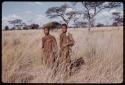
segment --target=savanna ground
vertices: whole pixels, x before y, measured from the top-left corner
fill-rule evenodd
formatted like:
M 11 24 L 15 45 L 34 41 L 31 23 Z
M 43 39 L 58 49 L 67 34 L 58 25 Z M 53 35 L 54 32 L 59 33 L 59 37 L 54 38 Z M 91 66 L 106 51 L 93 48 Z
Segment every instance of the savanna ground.
M 30 83 L 52 83 L 50 82 L 59 83 L 121 83 L 123 80 L 123 27 L 105 27 L 101 28 L 94 28 L 89 32 L 87 28 L 85 29 L 77 28 L 79 29 L 68 29 L 68 30 L 73 36 L 75 41 L 75 45 L 73 47 L 73 52 L 71 58 L 73 60 L 81 57 L 85 60 L 85 64 L 81 66 L 80 70 L 66 80 L 65 81 L 59 76 L 57 76 L 54 80 L 50 78 L 51 71 L 43 66 L 41 56 L 42 58 L 42 52 L 41 48 L 42 40 L 41 40 L 44 35 L 42 30 L 24 30 L 2 31 L 2 81 L 5 82 L 17 82 L 21 83 L 25 82 Z M 55 36 L 59 46 L 59 34 L 61 33 L 61 29 L 57 31 L 51 31 L 50 33 L 54 36 Z

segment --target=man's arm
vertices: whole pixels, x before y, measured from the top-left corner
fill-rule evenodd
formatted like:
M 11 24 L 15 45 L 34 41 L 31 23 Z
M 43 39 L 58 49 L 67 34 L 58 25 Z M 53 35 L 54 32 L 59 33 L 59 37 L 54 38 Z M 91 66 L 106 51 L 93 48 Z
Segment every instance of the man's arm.
M 57 52 L 58 50 L 57 43 L 55 37 L 53 37 L 53 46 L 54 52 Z
M 43 36 L 42 41 L 42 48 L 44 48 L 44 43 L 45 41 Z
M 66 44 L 69 46 L 73 46 L 75 42 L 72 36 L 73 35 L 69 33 L 69 42 Z
M 59 39 L 60 48 L 62 48 L 62 35 L 60 35 L 60 41 Z
M 72 34 L 68 33 L 70 34 L 68 34 L 69 40 L 63 47 L 69 46 L 73 46 L 75 42 L 74 41 L 73 36 L 72 38 Z
M 54 62 L 58 60 L 55 59 L 57 59 L 58 55 L 58 49 L 57 42 L 54 36 L 52 39 L 53 40 L 52 45 L 52 50 L 55 57 L 54 58 Z

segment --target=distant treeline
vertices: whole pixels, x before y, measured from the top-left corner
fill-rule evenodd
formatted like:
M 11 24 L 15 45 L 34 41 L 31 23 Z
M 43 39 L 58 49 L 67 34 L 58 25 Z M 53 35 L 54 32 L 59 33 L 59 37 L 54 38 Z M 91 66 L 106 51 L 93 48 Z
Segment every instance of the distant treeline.
M 55 29 L 59 29 L 61 26 L 61 24 L 57 22 L 50 22 L 46 24 L 44 24 L 41 28 L 38 24 L 24 25 L 14 25 L 14 27 L 10 28 L 8 27 L 10 26 L 5 26 L 3 30 L 24 30 L 37 29 L 44 29 L 42 28 L 47 27 L 51 29 L 51 30 Z
M 52 30 L 56 29 L 60 29 L 61 28 L 61 24 L 57 22 L 50 22 L 46 24 L 44 24 L 41 28 L 38 24 L 34 24 L 22 26 L 17 26 L 10 28 L 8 27 L 10 26 L 4 26 L 6 27 L 2 30 L 25 30 L 38 29 L 44 29 L 42 28 L 47 27 L 51 29 Z M 88 28 L 86 24 L 84 23 L 79 22 L 78 24 L 77 22 L 77 26 L 74 27 L 74 26 L 71 27 L 70 25 L 69 28 Z M 99 23 L 94 27 L 105 27 L 116 26 L 120 26 L 116 23 L 111 24 L 113 25 L 105 25 L 101 23 Z
M 8 27 L 10 26 L 5 26 L 3 30 L 25 30 L 38 29 L 44 29 L 42 28 L 47 27 L 51 29 L 52 30 L 56 29 L 60 29 L 61 25 L 60 23 L 56 22 L 50 22 L 46 24 L 44 24 L 41 28 L 38 24 L 34 24 L 22 26 L 17 26 L 10 28 Z M 104 27 L 117 26 L 121 26 L 117 23 L 116 22 L 112 23 L 112 25 L 105 25 L 101 23 L 99 23 L 95 26 L 93 27 Z M 70 25 L 69 28 L 88 28 L 87 25 L 87 24 L 79 22 L 78 24 L 77 22 L 77 26 L 74 27 L 74 26 L 71 27 Z M 121 23 L 121 25 L 122 25 L 122 24 Z
M 2 30 L 25 30 L 36 29 L 40 29 L 39 25 L 37 24 L 30 24 L 32 25 L 20 26 L 16 26 L 9 28 L 9 26 L 4 26 L 6 27 Z
M 113 21 L 109 26 L 108 22 L 107 24 L 100 23 L 96 23 L 97 17 L 102 11 L 111 10 L 118 8 L 123 5 L 122 4 L 121 2 L 91 2 L 84 1 L 80 2 L 71 2 L 70 5 L 66 3 L 62 5 L 58 6 L 50 7 L 45 11 L 46 16 L 51 19 L 56 18 L 54 19 L 59 18 L 61 18 L 60 22 L 64 22 L 69 28 L 89 28 L 90 31 L 90 28 L 94 27 L 117 26 L 122 26 L 123 24 L 123 16 L 121 12 L 119 11 L 115 11 L 111 13 L 111 17 L 112 17 L 111 21 Z M 52 29 L 60 28 L 60 27 L 62 23 L 56 22 L 51 22 L 47 23 L 41 27 L 37 24 L 35 24 L 27 25 L 27 24 L 22 21 L 24 20 L 18 19 L 14 19 L 16 20 L 7 21 L 10 22 L 8 23 L 13 25 L 13 28 L 9 28 L 8 26 L 5 26 L 5 30 L 16 30 L 14 29 L 21 30 L 38 29 L 45 28 L 43 27 L 48 27 Z M 82 9 L 80 10 L 76 10 L 73 8 L 78 7 L 75 5 L 77 5 L 80 4 L 82 5 Z M 69 25 L 70 22 L 72 22 L 72 27 L 70 26 Z M 70 11 L 66 11 L 69 9 L 70 9 Z

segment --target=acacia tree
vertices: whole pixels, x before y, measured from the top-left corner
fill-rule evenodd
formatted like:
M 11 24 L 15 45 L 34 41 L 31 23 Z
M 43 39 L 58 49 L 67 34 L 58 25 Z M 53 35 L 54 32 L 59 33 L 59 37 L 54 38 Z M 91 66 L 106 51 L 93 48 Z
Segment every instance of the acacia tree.
M 20 19 L 16 19 L 8 21 L 9 23 L 14 25 L 13 28 L 17 27 L 20 28 L 21 28 L 23 21 Z
M 96 17 L 98 13 L 99 14 L 102 10 L 106 9 L 110 9 L 115 8 L 120 6 L 122 4 L 119 2 L 83 2 L 85 1 L 81 2 L 84 10 L 83 11 L 83 15 L 84 15 L 83 19 L 85 20 L 86 19 L 88 23 L 89 29 L 90 31 L 90 28 L 94 26 L 95 19 L 95 15 Z M 76 5 L 76 2 L 74 2 L 73 5 Z
M 71 20 L 73 20 L 73 19 L 77 14 L 81 14 L 77 11 L 73 11 L 67 12 L 65 11 L 69 8 L 71 8 L 66 4 L 63 5 L 58 7 L 53 7 L 49 8 L 46 12 L 46 15 L 50 18 L 55 18 L 59 17 L 68 25 Z
M 117 25 L 116 26 L 124 24 L 123 23 L 123 17 L 119 15 L 122 13 L 118 12 L 113 12 L 112 15 L 113 21 L 113 25 Z

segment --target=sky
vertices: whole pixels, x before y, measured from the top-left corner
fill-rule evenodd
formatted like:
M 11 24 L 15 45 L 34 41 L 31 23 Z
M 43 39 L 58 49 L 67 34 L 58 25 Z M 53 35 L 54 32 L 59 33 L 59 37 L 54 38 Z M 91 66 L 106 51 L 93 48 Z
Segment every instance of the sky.
M 28 2 L 24 1 L 26 2 L 20 1 L 6 1 L 2 3 L 2 28 L 7 25 L 10 27 L 11 27 L 13 26 L 8 23 L 9 20 L 18 19 L 16 18 L 21 19 L 27 24 L 30 24 L 35 23 L 40 25 L 41 27 L 44 23 L 45 24 L 52 21 L 57 21 L 61 23 L 63 23 L 61 19 L 62 18 L 58 18 L 52 19 L 48 18 L 45 13 L 46 12 L 48 8 L 53 7 L 60 6 L 66 3 L 67 4 L 72 8 L 67 9 L 67 11 L 76 10 L 83 10 L 83 6 L 79 3 L 74 6 L 70 3 L 72 2 Z M 112 12 L 116 12 L 117 11 L 121 12 L 122 16 L 123 14 L 123 3 L 121 3 L 122 5 L 121 7 L 110 10 L 106 10 L 102 11 L 97 15 L 99 16 L 96 16 L 96 23 L 111 24 L 112 22 L 111 16 Z M 74 23 L 70 22 L 69 25 L 71 25 Z

